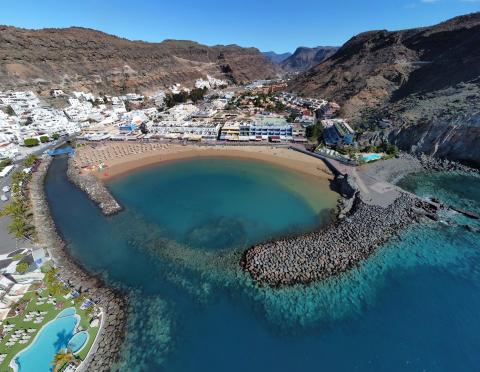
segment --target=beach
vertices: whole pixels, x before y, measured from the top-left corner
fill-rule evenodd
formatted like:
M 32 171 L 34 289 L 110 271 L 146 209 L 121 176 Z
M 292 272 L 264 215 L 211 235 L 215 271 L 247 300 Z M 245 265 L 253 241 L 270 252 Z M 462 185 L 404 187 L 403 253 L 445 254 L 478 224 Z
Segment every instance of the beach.
M 83 173 L 90 173 L 101 179 L 105 180 L 124 175 L 137 169 L 152 166 L 159 163 L 171 161 L 201 157 L 222 157 L 241 158 L 267 162 L 291 169 L 295 171 L 325 179 L 331 179 L 332 175 L 324 163 L 315 158 L 293 151 L 285 147 L 261 146 L 215 146 L 148 143 L 108 142 L 100 144 L 94 144 L 88 143 L 76 149 L 74 164 Z

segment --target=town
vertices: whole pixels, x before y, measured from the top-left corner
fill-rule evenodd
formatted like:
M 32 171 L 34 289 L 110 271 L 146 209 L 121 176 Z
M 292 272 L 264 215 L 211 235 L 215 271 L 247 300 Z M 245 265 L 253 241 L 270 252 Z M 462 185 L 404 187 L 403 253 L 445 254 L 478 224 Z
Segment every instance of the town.
M 149 96 L 131 93 L 120 96 L 100 95 L 75 91 L 67 94 L 60 89 L 52 89 L 48 97 L 39 97 L 32 91 L 12 91 L 0 92 L 0 159 L 3 159 L 2 177 L 11 170 L 10 161 L 21 159 L 32 153 L 39 154 L 56 144 L 59 140 L 73 137 L 90 142 L 113 141 L 155 141 L 181 143 L 192 142 L 214 145 L 219 144 L 239 145 L 244 144 L 271 145 L 300 144 L 325 156 L 346 162 L 376 160 L 382 156 L 371 149 L 356 142 L 357 134 L 347 122 L 339 117 L 340 106 L 334 102 L 310 98 L 304 98 L 284 91 L 286 84 L 282 81 L 257 81 L 242 87 L 232 86 L 221 80 L 209 77 L 195 81 L 195 88 L 189 89 L 178 84 Z M 394 148 L 382 148 L 379 152 L 396 153 Z

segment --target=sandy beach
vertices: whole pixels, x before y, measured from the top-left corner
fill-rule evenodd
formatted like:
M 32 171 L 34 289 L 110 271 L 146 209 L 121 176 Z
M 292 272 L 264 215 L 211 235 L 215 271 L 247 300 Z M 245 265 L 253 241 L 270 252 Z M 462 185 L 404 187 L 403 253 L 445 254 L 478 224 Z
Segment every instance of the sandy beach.
M 201 157 L 229 157 L 249 159 L 268 162 L 281 166 L 309 175 L 329 179 L 333 177 L 323 162 L 315 158 L 284 148 L 269 146 L 207 146 L 149 143 L 108 142 L 101 144 L 87 144 L 77 149 L 74 160 L 76 166 L 84 172 L 88 172 L 103 180 L 106 180 L 123 175 L 140 168 L 152 166 L 159 163 L 170 161 Z

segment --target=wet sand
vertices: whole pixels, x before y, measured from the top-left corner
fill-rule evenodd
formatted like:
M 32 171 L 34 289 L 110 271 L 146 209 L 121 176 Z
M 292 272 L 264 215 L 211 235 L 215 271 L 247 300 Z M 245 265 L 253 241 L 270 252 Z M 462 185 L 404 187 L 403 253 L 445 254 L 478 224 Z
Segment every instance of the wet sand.
M 108 142 L 104 144 L 96 144 L 95 148 L 87 144 L 77 150 L 75 157 L 75 166 L 100 178 L 106 180 L 123 175 L 138 169 L 155 165 L 164 162 L 201 157 L 223 157 L 242 158 L 263 161 L 281 166 L 309 175 L 331 180 L 332 175 L 323 162 L 318 159 L 284 148 L 268 146 L 209 146 L 166 144 L 151 144 Z M 105 168 L 98 168 L 102 163 Z

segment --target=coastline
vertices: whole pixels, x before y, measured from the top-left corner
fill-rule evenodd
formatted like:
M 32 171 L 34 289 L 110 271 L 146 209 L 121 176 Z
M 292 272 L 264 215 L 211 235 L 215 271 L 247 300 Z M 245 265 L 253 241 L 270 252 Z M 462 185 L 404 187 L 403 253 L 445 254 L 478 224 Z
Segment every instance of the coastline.
M 102 313 L 102 326 L 93 345 L 87 356 L 81 365 L 82 370 L 109 371 L 111 366 L 117 359 L 123 341 L 126 324 L 126 315 L 125 311 L 126 297 L 114 289 L 108 287 L 98 278 L 91 275 L 75 262 L 65 249 L 65 244 L 57 233 L 54 222 L 51 216 L 44 189 L 44 179 L 53 158 L 43 158 L 37 171 L 33 173 L 30 189 L 30 195 L 34 220 L 37 231 L 37 240 L 42 247 L 46 248 L 49 255 L 52 259 L 59 271 L 60 276 L 69 284 L 82 291 L 87 293 L 90 298 L 100 306 Z
M 89 173 L 104 181 L 119 177 L 140 169 L 154 166 L 161 163 L 203 157 L 221 157 L 241 159 L 247 159 L 266 162 L 312 176 L 320 177 L 326 179 L 331 179 L 332 175 L 324 163 L 303 154 L 292 151 L 285 147 L 263 146 L 191 145 L 179 145 L 173 144 L 153 146 L 149 144 L 143 144 L 108 142 L 94 148 L 80 148 L 75 155 L 74 166 L 83 173 Z M 102 163 L 107 167 L 101 170 L 94 168 Z M 131 152 L 125 151 L 126 148 Z

